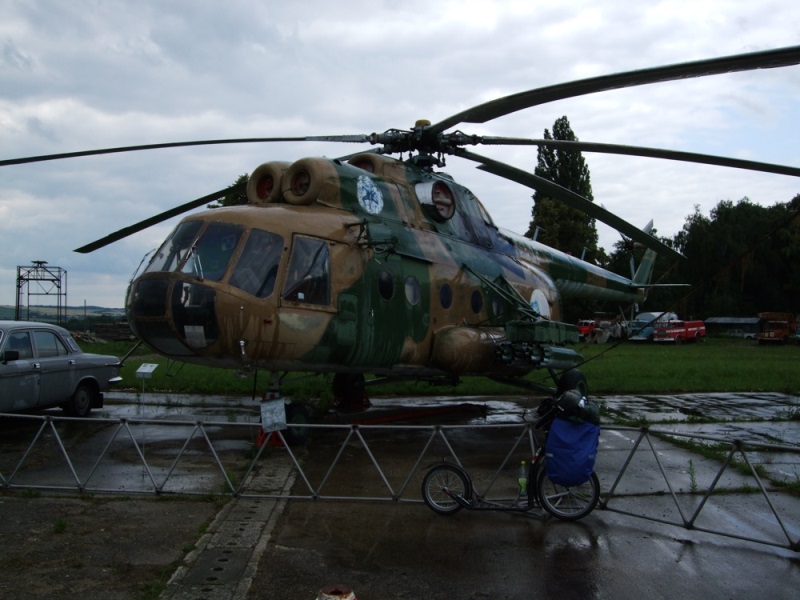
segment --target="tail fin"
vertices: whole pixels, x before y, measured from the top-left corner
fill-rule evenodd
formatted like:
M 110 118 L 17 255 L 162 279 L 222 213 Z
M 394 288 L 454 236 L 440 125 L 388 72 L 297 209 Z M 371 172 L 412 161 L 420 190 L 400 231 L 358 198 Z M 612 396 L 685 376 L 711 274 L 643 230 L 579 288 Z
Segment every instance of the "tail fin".
M 644 286 L 650 285 L 657 254 L 653 249 L 647 249 L 642 258 L 639 266 L 632 275 L 632 281 L 634 285 L 638 284 Z M 651 219 L 646 226 L 641 229 L 649 235 L 653 228 L 653 220 Z
M 654 250 L 647 249 L 638 267 L 633 275 L 632 280 L 635 287 L 638 284 L 642 286 L 646 286 L 650 284 L 657 254 Z

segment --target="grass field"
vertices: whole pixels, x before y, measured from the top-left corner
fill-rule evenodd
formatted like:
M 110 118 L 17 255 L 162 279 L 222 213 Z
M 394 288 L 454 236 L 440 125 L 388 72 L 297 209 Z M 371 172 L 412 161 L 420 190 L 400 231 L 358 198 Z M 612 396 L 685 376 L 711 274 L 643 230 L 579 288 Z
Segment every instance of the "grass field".
M 672 393 L 699 392 L 776 392 L 800 394 L 800 345 L 760 346 L 754 341 L 722 338 L 710 338 L 698 344 L 668 345 L 623 343 L 619 344 L 588 344 L 575 347 L 588 360 L 580 369 L 586 374 L 591 394 Z M 230 370 L 214 369 L 187 364 L 170 364 L 162 357 L 140 347 L 128 360 L 123 369 L 123 387 L 135 390 L 142 384 L 135 376 L 136 369 L 144 362 L 160 364 L 152 379 L 146 381 L 147 391 L 167 391 L 175 393 L 199 393 L 233 395 L 252 395 L 254 386 L 253 378 L 238 379 Z M 481 377 L 467 377 L 456 387 L 436 387 L 423 383 L 404 383 L 376 387 L 371 393 L 375 395 L 426 395 L 457 394 L 461 395 L 520 394 L 520 388 L 500 384 Z M 330 394 L 330 379 L 320 375 L 290 374 L 283 382 L 282 389 L 285 394 L 303 398 L 327 398 Z M 117 342 L 109 344 L 81 344 L 85 351 L 123 356 L 131 349 L 132 343 Z M 529 380 L 547 382 L 550 376 L 544 371 L 535 371 L 528 376 Z M 268 375 L 260 372 L 256 384 L 259 395 L 267 387 Z

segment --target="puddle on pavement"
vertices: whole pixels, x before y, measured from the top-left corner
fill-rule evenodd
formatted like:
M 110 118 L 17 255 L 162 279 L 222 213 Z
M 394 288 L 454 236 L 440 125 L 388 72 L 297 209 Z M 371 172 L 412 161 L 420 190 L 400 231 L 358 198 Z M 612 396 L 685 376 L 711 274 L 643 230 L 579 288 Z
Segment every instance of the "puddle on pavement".
M 655 428 L 770 444 L 800 446 L 800 421 L 788 419 L 800 413 L 800 397 L 783 394 L 699 394 L 636 396 L 606 396 L 596 398 L 609 416 L 603 422 L 608 423 L 617 417 L 632 421 L 646 421 Z M 131 393 L 129 398 L 114 396 L 107 397 L 106 407 L 93 414 L 102 417 L 186 422 L 169 427 L 131 425 L 131 432 L 149 460 L 153 458 L 161 470 L 170 467 L 170 457 L 179 451 L 197 423 L 203 420 L 205 429 L 220 454 L 244 460 L 254 440 L 249 428 L 224 427 L 229 423 L 258 423 L 260 402 L 248 399 L 192 396 L 148 398 L 143 403 L 138 395 Z M 362 414 L 389 424 L 398 416 L 398 423 L 463 425 L 518 424 L 535 420 L 539 398 L 526 396 L 457 398 L 439 397 L 374 399 L 372 408 Z M 105 485 L 119 485 L 124 489 L 139 486 L 146 477 L 140 468 L 131 474 L 117 469 L 127 462 L 137 463 L 138 459 L 131 449 L 124 458 L 113 449 L 105 458 L 105 469 L 96 476 Z M 22 428 L 15 420 L 8 423 L 7 441 L 3 455 L 10 455 L 0 471 L 10 473 L 38 428 L 39 421 Z M 188 446 L 175 474 L 175 481 L 188 488 L 203 481 L 192 472 L 200 466 L 197 458 L 207 452 L 205 440 L 197 439 Z M 751 454 L 755 461 L 791 480 L 797 477 L 798 453 L 770 452 L 763 456 Z M 81 441 L 94 449 L 97 457 L 116 430 L 112 423 Z M 77 424 L 66 421 L 58 425 L 68 438 L 81 435 Z M 339 415 L 336 423 L 356 422 L 358 415 Z M 220 478 L 215 461 L 205 459 L 204 463 Z M 466 437 L 478 439 L 481 435 L 472 429 L 462 434 Z M 127 431 L 123 431 L 118 444 L 125 448 Z M 82 474 L 93 465 L 91 461 L 79 468 Z M 58 447 L 53 446 L 52 455 L 59 456 Z
M 785 419 L 800 412 L 800 397 L 777 393 L 707 393 L 698 394 L 635 396 L 604 396 L 598 399 L 610 410 L 629 420 L 645 419 L 650 422 L 663 421 L 690 421 L 695 420 L 718 421 L 762 420 Z

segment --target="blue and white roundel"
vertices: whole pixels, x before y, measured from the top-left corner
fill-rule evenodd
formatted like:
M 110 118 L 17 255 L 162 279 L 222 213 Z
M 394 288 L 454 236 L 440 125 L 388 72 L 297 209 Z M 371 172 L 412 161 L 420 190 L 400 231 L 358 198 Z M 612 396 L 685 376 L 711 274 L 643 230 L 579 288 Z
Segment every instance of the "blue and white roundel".
M 539 289 L 533 291 L 530 302 L 530 307 L 542 317 L 546 319 L 550 319 L 550 305 L 543 291 Z
M 382 194 L 380 190 L 374 182 L 367 176 L 362 175 L 358 177 L 357 186 L 357 196 L 359 203 L 365 211 L 371 214 L 377 214 L 382 211 L 384 204 Z

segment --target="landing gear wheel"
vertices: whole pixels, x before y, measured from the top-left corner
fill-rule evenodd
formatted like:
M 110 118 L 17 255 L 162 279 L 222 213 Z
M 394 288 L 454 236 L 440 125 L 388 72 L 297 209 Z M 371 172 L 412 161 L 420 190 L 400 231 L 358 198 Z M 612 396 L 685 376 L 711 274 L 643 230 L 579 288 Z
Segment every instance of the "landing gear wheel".
M 442 515 L 451 515 L 462 509 L 462 505 L 452 498 L 452 495 L 457 495 L 468 501 L 472 498 L 471 484 L 468 478 L 460 468 L 450 464 L 442 464 L 432 468 L 425 476 L 422 483 L 422 493 L 425 504 L 435 512 Z
M 286 442 L 292 445 L 301 445 L 305 443 L 309 436 L 311 430 L 307 427 L 299 427 L 296 425 L 305 425 L 311 423 L 311 414 L 309 409 L 305 404 L 293 402 L 286 406 L 286 415 L 287 429 L 282 433 Z
M 571 390 L 576 390 L 584 397 L 588 397 L 588 384 L 585 375 L 580 371 L 576 369 L 570 369 L 570 370 L 563 372 L 557 383 L 557 396 L 559 396 L 565 392 Z
M 591 513 L 598 503 L 600 492 L 599 480 L 594 472 L 585 483 L 575 486 L 567 487 L 556 484 L 547 477 L 546 469 L 542 468 L 539 472 L 536 487 L 542 507 L 552 515 L 560 519 L 572 521 L 581 519 Z
M 334 396 L 334 404 L 337 409 L 345 411 L 352 411 L 365 410 L 371 406 L 365 387 L 365 380 L 363 374 L 338 373 L 333 377 L 332 388 Z
M 65 414 L 72 417 L 85 417 L 89 415 L 97 393 L 90 384 L 80 383 L 76 389 L 72 397 L 61 406 Z

